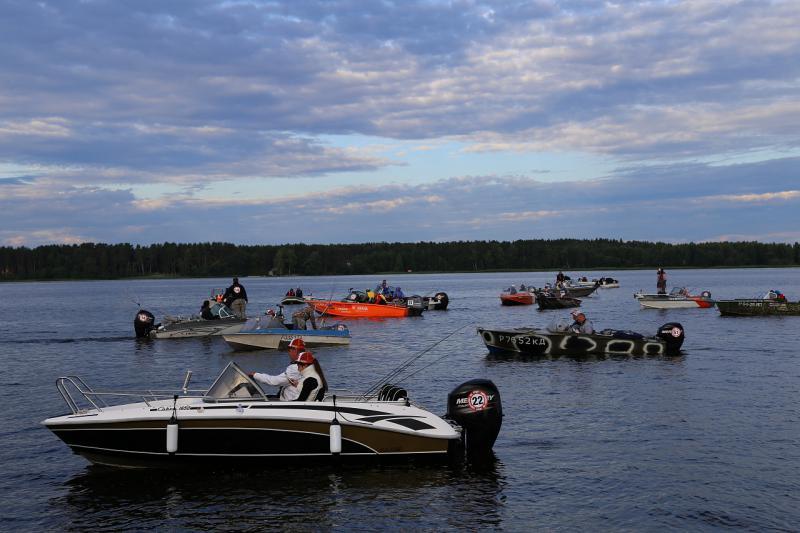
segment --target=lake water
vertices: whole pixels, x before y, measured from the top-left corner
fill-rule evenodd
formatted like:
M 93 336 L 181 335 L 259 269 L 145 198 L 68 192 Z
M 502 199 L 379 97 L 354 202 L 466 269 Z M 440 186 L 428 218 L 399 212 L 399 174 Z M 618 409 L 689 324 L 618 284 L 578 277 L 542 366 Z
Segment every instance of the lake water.
M 43 419 L 68 411 L 55 386 L 56 377 L 75 373 L 97 389 L 177 388 L 190 368 L 194 387 L 207 386 L 231 359 L 246 368 L 276 374 L 287 365 L 285 352 L 233 353 L 222 339 L 135 340 L 131 329 L 138 302 L 158 316 L 195 313 L 212 287 L 227 287 L 229 279 L 205 279 L 19 283 L 1 285 L 7 299 L 0 334 L 1 386 L 4 409 L 0 431 L 0 530 L 105 530 L 157 528 L 175 530 L 376 530 L 380 529 L 633 530 L 744 528 L 754 530 L 798 530 L 800 517 L 800 317 L 722 318 L 716 309 L 642 310 L 631 295 L 640 288 L 655 290 L 655 270 L 585 273 L 617 277 L 623 285 L 584 300 L 583 308 L 598 330 L 609 327 L 653 334 L 662 323 L 679 321 L 687 332 L 681 357 L 540 360 L 490 357 L 474 329 L 478 326 L 545 326 L 556 316 L 569 316 L 566 311 L 539 312 L 535 307 L 501 307 L 498 296 L 504 287 L 522 282 L 539 286 L 554 279 L 554 273 L 403 275 L 388 280 L 411 294 L 445 290 L 451 299 L 449 310 L 406 319 L 348 321 L 353 337 L 351 346 L 316 350 L 332 387 L 363 391 L 405 360 L 447 337 L 420 360 L 419 372 L 403 383 L 413 399 L 439 415 L 445 413 L 447 392 L 466 379 L 491 378 L 500 388 L 506 418 L 489 465 L 372 464 L 365 466 L 308 466 L 300 458 L 280 466 L 231 469 L 212 466 L 191 471 L 129 471 L 92 466 L 39 424 Z M 715 298 L 750 297 L 778 287 L 792 300 L 800 299 L 800 269 L 668 270 L 669 284 L 711 291 Z M 252 315 L 276 304 L 291 285 L 320 297 L 342 297 L 350 287 L 367 288 L 381 280 L 373 276 L 296 278 L 243 278 Z

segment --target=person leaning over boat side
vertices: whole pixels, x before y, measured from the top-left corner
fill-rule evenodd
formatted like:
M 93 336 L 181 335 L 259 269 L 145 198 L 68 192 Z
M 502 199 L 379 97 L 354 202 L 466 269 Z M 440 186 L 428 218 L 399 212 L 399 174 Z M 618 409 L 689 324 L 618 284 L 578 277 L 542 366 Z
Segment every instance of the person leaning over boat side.
M 297 357 L 286 369 L 282 374 L 273 375 L 251 372 L 247 374 L 256 381 L 269 385 L 281 387 L 278 396 L 281 401 L 308 401 L 321 400 L 321 397 L 327 389 L 327 383 L 319 363 L 310 351 L 303 351 Z
M 304 308 L 292 314 L 292 317 L 295 329 L 307 330 L 307 326 L 306 322 L 310 319 L 313 329 L 317 329 L 317 326 L 315 318 L 315 311 L 313 305 L 308 305 Z
M 246 318 L 246 307 L 248 300 L 246 290 L 239 282 L 238 277 L 234 277 L 231 286 L 227 288 L 224 297 L 224 301 L 227 306 L 231 308 L 236 315 L 241 318 Z
M 663 268 L 659 268 L 657 271 L 657 294 L 666 294 L 666 289 L 667 283 L 666 278 L 666 274 Z
M 201 317 L 204 319 L 209 320 L 219 319 L 219 316 L 215 315 L 211 312 L 210 306 L 210 302 L 208 300 L 204 300 L 200 310 Z
M 569 328 L 571 332 L 578 333 L 591 334 L 595 332 L 594 331 L 591 321 L 587 320 L 585 314 L 581 312 L 573 312 L 572 314 L 574 321 Z

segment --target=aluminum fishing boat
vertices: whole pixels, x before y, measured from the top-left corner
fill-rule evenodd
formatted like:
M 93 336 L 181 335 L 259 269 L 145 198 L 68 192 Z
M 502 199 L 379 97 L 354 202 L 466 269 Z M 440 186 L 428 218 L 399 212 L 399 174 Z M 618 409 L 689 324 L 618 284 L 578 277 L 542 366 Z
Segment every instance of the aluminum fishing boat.
M 239 332 L 222 335 L 223 339 L 235 350 L 274 349 L 286 349 L 291 341 L 296 338 L 301 338 L 307 347 L 346 345 L 350 344 L 351 338 L 349 329 L 345 324 L 339 323 L 306 330 L 293 328 L 291 324 L 286 324 L 278 317 L 270 318 L 266 316 L 249 319 Z
M 491 354 L 517 354 L 529 356 L 572 356 L 595 355 L 607 356 L 616 355 L 678 355 L 684 340 L 684 330 L 680 323 L 668 323 L 661 326 L 655 336 L 646 336 L 635 332 L 609 329 L 591 334 L 573 333 L 562 323 L 547 329 L 526 328 L 502 329 L 478 328 L 478 333 Z
M 686 308 L 713 308 L 716 301 L 712 299 L 710 291 L 704 291 L 699 295 L 692 295 L 685 287 L 674 287 L 669 294 L 649 294 L 641 292 L 635 293 L 634 296 L 643 308 L 665 309 Z
M 326 459 L 343 458 L 438 456 L 490 453 L 502 422 L 502 408 L 499 393 L 492 382 L 485 380 L 471 380 L 457 387 L 448 395 L 448 413 L 442 418 L 411 402 L 405 390 L 387 385 L 373 396 L 345 395 L 326 395 L 322 401 L 283 402 L 269 396 L 236 363 L 230 362 L 207 391 L 194 391 L 187 388 L 191 372 L 187 376 L 180 391 L 104 392 L 92 390 L 79 376 L 58 377 L 57 387 L 70 409 L 70 413 L 45 420 L 43 424 L 62 440 L 76 453 L 97 464 L 129 467 L 174 466 L 225 461 L 252 465 L 254 461 L 307 457 Z M 114 398 L 136 402 L 111 406 Z
M 205 319 L 197 315 L 185 316 L 166 316 L 162 324 L 156 324 L 154 314 L 141 308 L 138 312 L 134 320 L 134 329 L 137 337 L 142 338 L 148 337 L 156 339 L 169 339 L 212 336 L 228 334 L 238 332 L 246 322 L 245 318 L 238 317 L 225 304 L 210 300 L 210 311 L 217 319 Z
M 800 301 L 794 302 L 790 302 L 782 292 L 773 288 L 765 294 L 762 298 L 738 299 L 730 300 L 718 300 L 716 303 L 721 315 L 726 316 L 800 316 Z

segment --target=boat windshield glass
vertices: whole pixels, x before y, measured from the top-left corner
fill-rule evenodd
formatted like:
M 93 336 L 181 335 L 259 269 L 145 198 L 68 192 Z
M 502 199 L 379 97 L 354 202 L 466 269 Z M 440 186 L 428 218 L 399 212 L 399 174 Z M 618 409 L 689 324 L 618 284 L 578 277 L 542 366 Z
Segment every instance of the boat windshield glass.
M 274 316 L 265 315 L 248 319 L 240 331 L 241 332 L 250 332 L 265 329 L 288 329 L 282 321 L 280 317 Z
M 213 402 L 231 400 L 251 399 L 266 400 L 266 396 L 256 383 L 251 379 L 232 361 L 214 382 L 204 397 L 204 401 L 209 401 Z
M 228 318 L 236 316 L 231 309 L 222 303 L 214 303 L 210 309 L 211 313 L 220 318 Z

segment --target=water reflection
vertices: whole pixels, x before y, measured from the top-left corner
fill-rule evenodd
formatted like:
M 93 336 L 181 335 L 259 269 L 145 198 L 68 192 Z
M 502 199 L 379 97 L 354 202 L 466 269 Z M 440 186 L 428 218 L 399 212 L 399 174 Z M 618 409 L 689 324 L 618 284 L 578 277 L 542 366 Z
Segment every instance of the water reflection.
M 400 529 L 423 528 L 497 528 L 502 526 L 505 482 L 504 465 L 494 457 L 481 463 L 452 462 L 448 464 L 413 461 L 359 464 L 310 464 L 303 458 L 288 459 L 284 466 L 264 466 L 254 461 L 251 467 L 208 467 L 189 470 L 125 470 L 91 466 L 65 483 L 67 494 L 50 499 L 51 512 L 65 513 L 66 522 L 79 531 L 101 525 L 106 529 L 159 528 L 234 530 L 262 530 L 268 527 L 307 530 L 349 528 L 353 525 L 388 524 Z

